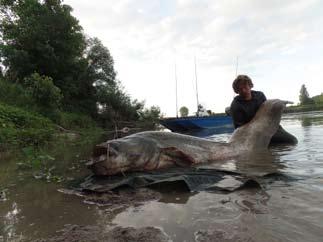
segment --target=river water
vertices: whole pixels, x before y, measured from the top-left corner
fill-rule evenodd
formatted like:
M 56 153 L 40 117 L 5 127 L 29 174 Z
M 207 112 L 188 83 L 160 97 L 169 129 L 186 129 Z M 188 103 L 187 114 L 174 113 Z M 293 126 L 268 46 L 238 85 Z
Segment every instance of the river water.
M 162 199 L 149 201 L 137 206 L 130 206 L 111 209 L 107 206 L 100 206 L 83 202 L 83 198 L 58 192 L 65 184 L 48 183 L 42 180 L 35 180 L 26 173 L 16 169 L 16 160 L 9 157 L 13 155 L 2 155 L 0 162 L 0 191 L 2 191 L 0 199 L 0 241 L 31 241 L 41 238 L 47 238 L 53 236 L 67 224 L 78 225 L 98 225 L 107 229 L 117 225 L 125 227 L 131 226 L 136 228 L 148 226 L 154 226 L 160 228 L 169 236 L 172 241 L 303 241 L 323 241 L 323 112 L 306 112 L 308 113 L 288 114 L 284 115 L 281 124 L 288 131 L 297 137 L 299 142 L 296 146 L 281 145 L 270 148 L 270 154 L 259 155 L 246 159 L 224 161 L 213 165 L 218 168 L 236 171 L 252 176 L 269 173 L 276 173 L 284 175 L 284 179 L 277 179 L 262 185 L 262 189 L 245 189 L 226 194 L 205 192 L 193 193 L 163 193 Z M 73 151 L 69 150 L 58 155 L 57 160 L 67 163 L 64 176 L 73 178 L 73 172 L 84 175 L 88 174 L 81 160 L 90 154 L 83 149 L 79 152 L 75 146 Z M 208 138 L 220 141 L 228 141 L 230 134 L 208 136 Z

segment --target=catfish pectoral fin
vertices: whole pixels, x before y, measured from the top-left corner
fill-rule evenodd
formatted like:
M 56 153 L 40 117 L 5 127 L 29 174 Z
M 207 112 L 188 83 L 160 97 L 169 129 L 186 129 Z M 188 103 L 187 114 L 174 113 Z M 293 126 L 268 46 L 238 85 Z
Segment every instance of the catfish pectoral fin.
M 162 149 L 160 159 L 173 162 L 175 165 L 183 167 L 191 166 L 192 164 L 196 163 L 194 158 L 176 147 L 168 147 Z

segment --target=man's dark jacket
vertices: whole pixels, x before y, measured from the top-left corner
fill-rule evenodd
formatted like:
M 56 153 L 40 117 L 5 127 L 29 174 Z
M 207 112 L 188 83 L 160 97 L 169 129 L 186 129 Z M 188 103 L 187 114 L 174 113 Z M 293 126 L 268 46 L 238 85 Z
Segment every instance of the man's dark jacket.
M 259 91 L 251 91 L 252 99 L 247 101 L 239 96 L 235 97 L 231 104 L 230 110 L 230 114 L 233 119 L 234 127 L 237 128 L 249 122 L 255 115 L 257 111 L 261 105 L 266 99 L 265 95 Z M 270 143 L 280 143 L 295 144 L 298 142 L 296 137 L 284 130 L 280 124 L 277 132 L 273 136 Z
M 257 111 L 261 105 L 266 99 L 265 94 L 260 91 L 251 91 L 252 96 L 251 100 L 245 100 L 240 96 L 236 96 L 232 102 L 231 104 L 230 111 L 231 115 L 233 119 L 234 127 L 237 128 L 249 122 L 255 115 Z

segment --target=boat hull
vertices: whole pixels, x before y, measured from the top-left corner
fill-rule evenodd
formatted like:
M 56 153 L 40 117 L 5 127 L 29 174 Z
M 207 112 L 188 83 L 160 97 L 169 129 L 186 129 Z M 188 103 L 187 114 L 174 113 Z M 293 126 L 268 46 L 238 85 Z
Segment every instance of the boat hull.
M 173 118 L 167 118 L 160 120 L 160 123 L 165 127 L 170 130 L 174 132 L 185 132 L 195 130 L 211 129 L 217 133 L 229 133 L 233 131 L 233 124 L 232 119 L 230 116 L 224 115 L 220 115 L 222 116 L 217 116 L 195 117 Z

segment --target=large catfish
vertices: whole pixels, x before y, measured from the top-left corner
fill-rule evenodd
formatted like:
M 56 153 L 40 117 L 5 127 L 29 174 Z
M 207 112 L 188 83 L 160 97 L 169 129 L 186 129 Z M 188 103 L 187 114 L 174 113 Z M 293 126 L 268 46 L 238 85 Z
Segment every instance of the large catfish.
M 268 100 L 262 104 L 255 116 L 250 122 L 235 130 L 229 142 L 223 143 L 201 138 L 176 133 L 157 131 L 149 131 L 137 133 L 123 138 L 108 141 L 104 143 L 97 145 L 94 151 L 93 156 L 88 166 L 97 175 L 113 175 L 121 172 L 130 171 L 137 171 L 162 169 L 174 166 L 191 166 L 196 164 L 228 159 L 250 152 L 267 149 L 272 137 L 278 129 L 283 110 L 288 102 L 276 99 L 274 100 Z

